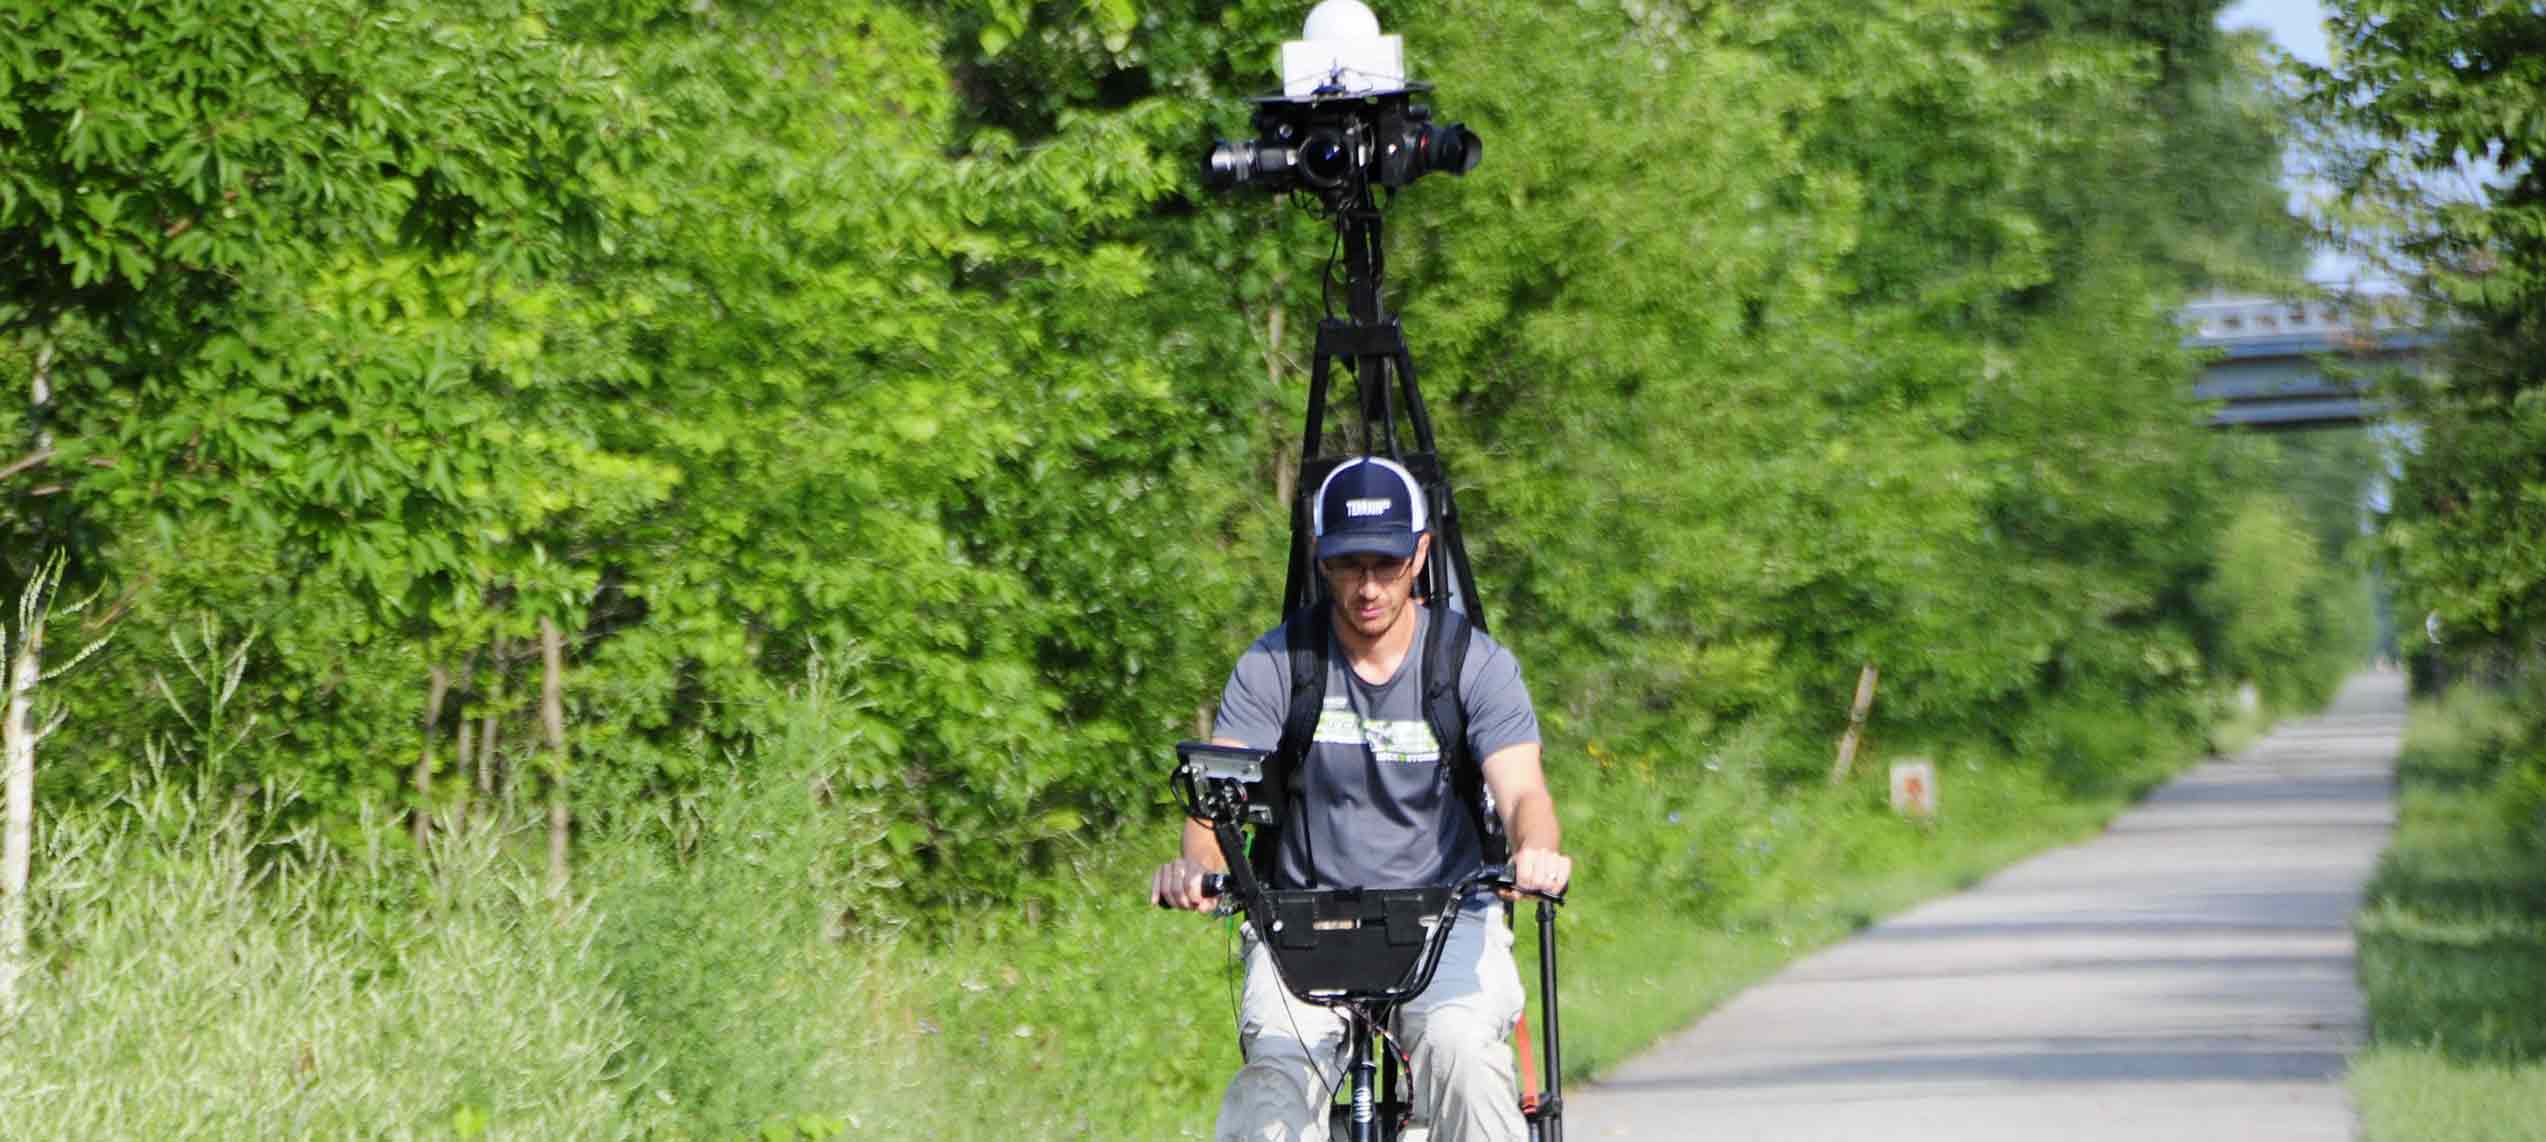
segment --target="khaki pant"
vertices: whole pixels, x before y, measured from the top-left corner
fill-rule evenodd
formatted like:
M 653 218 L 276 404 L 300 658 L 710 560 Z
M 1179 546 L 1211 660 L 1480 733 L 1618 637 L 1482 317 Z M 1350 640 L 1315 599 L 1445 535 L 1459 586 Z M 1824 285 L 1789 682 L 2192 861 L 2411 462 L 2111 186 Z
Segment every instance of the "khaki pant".
M 1406 1142 L 1519 1142 L 1525 1137 L 1508 1038 L 1524 999 L 1512 952 L 1512 936 L 1498 906 L 1488 910 L 1471 909 L 1459 916 L 1430 987 L 1398 1010 L 1393 1030 L 1410 1054 L 1414 1123 Z M 1326 1142 L 1330 1094 L 1345 1082 L 1345 1021 L 1333 1010 L 1300 1002 L 1283 988 L 1264 949 L 1248 928 L 1243 941 L 1247 967 L 1240 1017 L 1240 1037 L 1246 1061 L 1224 1093 L 1215 1136 L 1218 1142 Z

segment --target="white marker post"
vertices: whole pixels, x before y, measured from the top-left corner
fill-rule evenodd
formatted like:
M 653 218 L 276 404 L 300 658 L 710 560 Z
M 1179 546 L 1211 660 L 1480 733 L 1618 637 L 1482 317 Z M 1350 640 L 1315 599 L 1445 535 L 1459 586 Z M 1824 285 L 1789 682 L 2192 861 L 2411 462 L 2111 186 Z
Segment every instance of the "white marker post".
M 1933 819 L 1937 811 L 1936 766 L 1929 759 L 1910 759 L 1890 766 L 1890 804 L 1895 813 L 1921 820 Z

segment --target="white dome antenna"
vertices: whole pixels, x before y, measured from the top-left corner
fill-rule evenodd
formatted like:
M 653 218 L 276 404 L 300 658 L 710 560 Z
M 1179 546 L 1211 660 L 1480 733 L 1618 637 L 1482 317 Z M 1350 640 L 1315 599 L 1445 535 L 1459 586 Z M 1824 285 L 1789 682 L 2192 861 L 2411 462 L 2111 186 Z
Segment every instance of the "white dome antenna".
M 1375 39 L 1382 35 L 1378 19 L 1368 6 L 1356 0 L 1324 0 L 1313 8 L 1304 22 L 1302 39 L 1312 41 L 1346 41 Z
M 1378 18 L 1361 0 L 1324 0 L 1313 8 L 1303 24 L 1303 39 L 1284 43 L 1279 60 L 1285 98 L 1300 99 L 1323 95 L 1365 95 L 1403 90 L 1407 85 L 1401 36 L 1381 34 Z

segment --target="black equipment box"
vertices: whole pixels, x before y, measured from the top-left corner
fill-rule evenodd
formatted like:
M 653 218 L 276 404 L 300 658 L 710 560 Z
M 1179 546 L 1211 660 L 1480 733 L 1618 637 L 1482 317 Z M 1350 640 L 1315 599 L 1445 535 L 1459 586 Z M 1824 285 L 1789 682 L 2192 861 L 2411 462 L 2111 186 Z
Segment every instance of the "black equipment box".
M 1272 912 L 1271 952 L 1289 989 L 1303 997 L 1406 999 L 1421 983 L 1435 933 L 1456 905 L 1450 886 L 1387 889 L 1268 891 Z

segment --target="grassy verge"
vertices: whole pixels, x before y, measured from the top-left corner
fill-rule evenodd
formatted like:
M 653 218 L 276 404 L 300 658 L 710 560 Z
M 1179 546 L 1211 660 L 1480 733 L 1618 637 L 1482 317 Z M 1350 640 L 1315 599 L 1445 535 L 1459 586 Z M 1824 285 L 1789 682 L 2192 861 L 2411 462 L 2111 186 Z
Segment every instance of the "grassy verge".
M 1687 845 L 1707 845 L 1710 831 L 1739 859 L 1754 860 L 1762 879 L 1724 907 L 1708 907 L 1704 890 L 1691 897 L 1667 885 L 1660 892 L 1638 893 L 1632 864 L 1597 860 L 1562 924 L 1568 1077 L 1580 1079 L 1621 1061 L 1805 953 L 1930 897 L 1958 890 L 2035 851 L 2088 836 L 2125 802 L 2119 795 L 2066 803 L 2055 800 L 2035 775 L 2021 770 L 1967 770 L 1940 776 L 1945 811 L 1933 825 L 1907 823 L 1867 796 L 1843 791 L 1805 795 L 1687 830 Z M 1534 933 L 1524 932 L 1520 952 L 1524 966 L 1534 963 Z
M 2460 1142 L 2546 1139 L 2546 862 L 2521 776 L 2534 766 L 2511 709 L 2498 698 L 2461 690 L 2444 702 L 2415 708 L 2400 769 L 2400 818 L 2394 842 L 2383 858 L 2356 924 L 2360 945 L 2360 972 L 2370 1019 L 2371 1047 L 2356 1062 L 2349 1083 L 2370 1142 Z
M 499 1122 L 512 1137 L 643 1137 L 670 1117 L 625 1097 L 636 1055 L 622 1004 L 587 954 L 600 918 L 586 907 L 546 908 L 535 880 L 487 842 L 453 849 L 438 870 L 309 848 L 259 829 L 254 811 L 162 791 L 122 807 L 46 822 L 30 902 L 38 962 L 18 986 L 0 1041 L 0 1121 L 11 1139 L 470 1137 Z
M 1871 784 L 1834 790 L 1776 787 L 1746 778 L 1733 758 L 1715 770 L 1717 784 L 1689 788 L 1621 758 L 1570 776 L 1564 811 L 1578 862 L 1578 889 L 1562 920 L 1567 1066 L 1575 1080 L 1614 1064 L 1802 954 L 1926 898 L 1965 887 L 2021 856 L 2089 835 L 2158 774 L 2191 758 L 2183 751 L 2161 756 L 2108 793 L 2083 796 L 2048 783 L 2037 766 L 1959 764 L 1940 777 L 1944 815 L 1926 825 L 1896 819 Z M 913 1138 L 1207 1138 L 1220 1086 L 1236 1063 L 1227 929 L 1189 916 L 1158 914 L 1138 898 L 1164 840 L 1141 851 L 1088 857 L 1075 878 L 1086 893 L 999 918 L 934 949 L 897 956 L 895 1020 L 909 1023 L 905 1046 L 923 1077 L 902 1096 Z M 1524 908 L 1519 956 L 1534 988 L 1534 937 Z
M 1204 1138 L 1234 1056 L 1229 926 L 1152 910 L 1141 897 L 1148 870 L 1169 844 L 1164 829 L 1093 834 L 1009 904 L 897 931 L 839 923 L 876 889 L 879 820 L 801 772 L 783 780 L 735 781 L 659 820 L 596 825 L 578 842 L 578 899 L 562 908 L 541 898 L 534 806 L 512 832 L 491 828 L 438 843 L 431 862 L 388 849 L 349 855 L 257 828 L 252 815 L 163 791 L 47 823 L 33 897 L 39 956 L 0 1054 L 0 1115 L 13 1139 L 124 1137 L 1155 1139 Z M 1578 893 L 1564 920 L 1568 1066 L 1576 1077 L 1619 1060 L 1805 951 L 2046 846 L 2083 836 L 2191 750 L 2107 730 L 2083 715 L 2045 734 L 2025 763 L 1940 755 L 1941 818 L 1918 824 L 1893 817 L 1873 776 L 1841 788 L 1776 776 L 1821 763 L 1732 747 L 1691 764 L 1584 750 L 1563 778 L 1568 847 L 1578 853 Z M 2092 795 L 2056 775 L 2084 765 L 2106 776 Z

